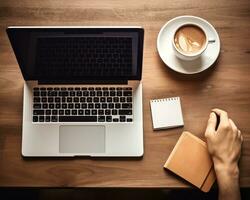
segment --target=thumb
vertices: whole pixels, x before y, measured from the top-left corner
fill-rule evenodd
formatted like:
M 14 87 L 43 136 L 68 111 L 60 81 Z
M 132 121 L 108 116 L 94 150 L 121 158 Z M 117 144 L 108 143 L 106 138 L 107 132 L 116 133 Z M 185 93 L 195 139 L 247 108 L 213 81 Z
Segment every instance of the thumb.
M 217 119 L 216 114 L 213 112 L 211 112 L 208 120 L 207 127 L 205 132 L 205 136 L 208 137 L 210 137 L 215 131 Z

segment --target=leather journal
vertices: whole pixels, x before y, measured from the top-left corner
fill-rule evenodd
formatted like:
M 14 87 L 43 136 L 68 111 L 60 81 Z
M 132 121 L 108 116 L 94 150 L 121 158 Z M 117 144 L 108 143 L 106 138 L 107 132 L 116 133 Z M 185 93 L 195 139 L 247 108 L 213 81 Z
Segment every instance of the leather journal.
M 181 135 L 169 157 L 164 166 L 164 168 L 168 169 L 200 189 L 204 192 L 208 192 L 214 183 L 216 178 L 214 170 L 212 161 L 208 152 L 206 143 L 200 139 L 189 132 L 185 131 Z

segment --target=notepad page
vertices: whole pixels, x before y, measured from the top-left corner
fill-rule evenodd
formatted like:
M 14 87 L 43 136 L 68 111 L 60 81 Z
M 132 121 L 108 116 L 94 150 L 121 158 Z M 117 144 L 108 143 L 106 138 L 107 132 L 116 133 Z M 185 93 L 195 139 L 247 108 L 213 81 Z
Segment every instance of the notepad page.
M 182 126 L 184 125 L 181 107 L 180 98 L 178 97 L 171 97 L 173 98 L 158 99 L 152 100 L 150 101 L 152 117 L 153 124 L 153 128 L 156 129 L 172 128 L 175 127 Z

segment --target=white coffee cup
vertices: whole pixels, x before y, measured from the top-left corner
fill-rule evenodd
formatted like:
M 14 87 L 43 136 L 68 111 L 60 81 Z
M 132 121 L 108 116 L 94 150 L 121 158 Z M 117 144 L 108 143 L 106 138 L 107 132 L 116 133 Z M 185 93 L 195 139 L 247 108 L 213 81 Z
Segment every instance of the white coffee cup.
M 183 24 L 179 26 L 178 26 L 174 32 L 172 40 L 172 45 L 176 56 L 181 59 L 184 60 L 193 60 L 199 58 L 206 49 L 209 43 L 213 43 L 216 41 L 213 39 L 209 39 L 207 34 L 205 30 L 199 25 L 195 23 L 190 23 L 188 22 Z M 205 37 L 205 45 L 204 43 L 202 47 L 199 51 L 192 53 L 186 53 L 178 49 L 178 48 L 175 43 L 175 36 L 178 30 L 179 31 L 182 27 L 186 26 L 195 26 L 199 28 L 204 33 Z

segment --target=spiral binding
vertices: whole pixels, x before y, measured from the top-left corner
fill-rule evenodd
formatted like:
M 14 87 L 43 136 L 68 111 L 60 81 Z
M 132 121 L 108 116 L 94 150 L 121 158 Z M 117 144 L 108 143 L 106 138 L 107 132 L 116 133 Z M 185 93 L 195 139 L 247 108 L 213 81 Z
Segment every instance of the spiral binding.
M 151 100 L 151 102 L 163 102 L 170 101 L 177 100 L 180 98 L 178 97 L 170 97 L 170 98 L 156 99 Z

